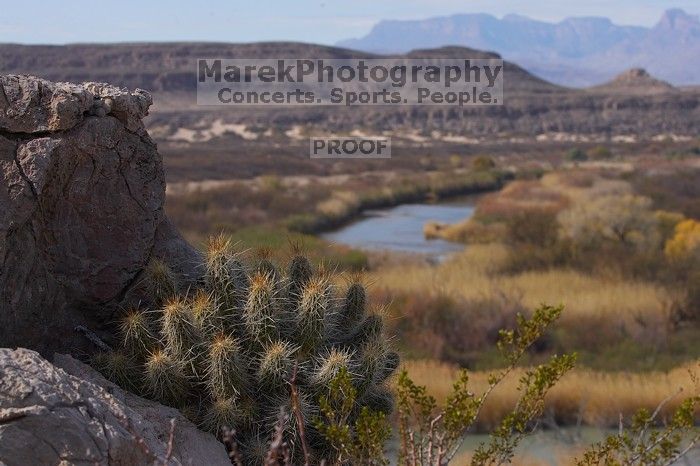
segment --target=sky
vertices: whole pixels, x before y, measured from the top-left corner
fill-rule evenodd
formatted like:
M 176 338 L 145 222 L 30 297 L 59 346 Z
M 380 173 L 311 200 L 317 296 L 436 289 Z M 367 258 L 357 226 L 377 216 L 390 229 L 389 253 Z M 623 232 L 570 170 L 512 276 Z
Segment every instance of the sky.
M 344 39 L 364 36 L 378 21 L 385 19 L 417 19 L 461 13 L 489 13 L 499 17 L 512 12 L 542 20 L 555 21 L 574 16 L 606 16 L 618 24 L 651 26 L 656 23 L 666 9 L 681 8 L 692 14 L 700 14 L 700 0 L 663 1 L 659 0 L 500 0 L 275 0 L 216 0 L 212 1 L 172 0 L 168 1 L 142 0 L 23 0 L 0 0 L 0 43 L 55 44 L 82 42 L 195 41 L 248 42 L 274 40 L 284 40 L 331 44 Z

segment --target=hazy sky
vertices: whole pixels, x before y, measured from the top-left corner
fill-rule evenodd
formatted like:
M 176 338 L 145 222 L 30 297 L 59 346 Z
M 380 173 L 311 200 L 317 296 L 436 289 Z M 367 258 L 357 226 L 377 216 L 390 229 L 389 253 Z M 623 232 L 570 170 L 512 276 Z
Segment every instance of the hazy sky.
M 384 0 L 289 0 L 211 1 L 173 0 L 169 1 L 129 0 L 34 0 L 16 1 L 0 0 L 0 42 L 39 43 L 202 40 L 211 41 L 242 42 L 269 40 L 290 40 L 331 44 L 341 39 L 365 35 L 377 21 L 384 19 L 417 19 L 457 13 L 486 12 L 500 17 L 511 12 L 539 19 L 557 21 L 570 16 L 607 16 L 618 24 L 653 25 L 667 8 L 679 7 L 694 15 L 700 13 L 700 0 L 663 1 L 659 0 L 501 0 Z

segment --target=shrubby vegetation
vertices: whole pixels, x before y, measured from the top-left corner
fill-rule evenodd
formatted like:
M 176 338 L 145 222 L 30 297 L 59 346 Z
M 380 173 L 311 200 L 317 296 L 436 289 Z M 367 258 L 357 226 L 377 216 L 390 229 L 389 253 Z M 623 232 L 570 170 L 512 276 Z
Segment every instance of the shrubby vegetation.
M 313 212 L 294 215 L 286 220 L 286 225 L 290 230 L 307 233 L 319 232 L 337 227 L 365 210 L 393 206 L 398 204 L 440 199 L 458 195 L 463 195 L 495 190 L 501 187 L 502 183 L 509 177 L 508 173 L 495 170 L 493 165 L 486 162 L 476 164 L 475 171 L 457 176 L 443 173 L 428 179 L 416 179 L 380 188 L 370 188 L 359 192 L 337 191 L 318 203 Z
M 513 273 L 556 268 L 572 268 L 586 274 L 601 276 L 606 275 L 636 281 L 650 281 L 681 295 L 674 304 L 675 317 L 680 319 L 695 315 L 696 305 L 692 298 L 695 292 L 692 280 L 684 284 L 683 276 L 692 277 L 700 267 L 700 261 L 693 251 L 697 246 L 696 220 L 685 217 L 684 213 L 656 209 L 651 198 L 636 194 L 630 184 L 621 180 L 605 178 L 591 171 L 556 172 L 535 181 L 515 181 L 496 194 L 488 195 L 478 204 L 473 218 L 461 224 L 438 227 L 425 227 L 431 235 L 468 243 L 500 243 L 507 246 L 510 258 L 503 271 Z M 684 255 L 683 262 L 673 258 Z
M 513 181 L 498 193 L 481 196 L 472 219 L 456 225 L 428 225 L 425 233 L 469 244 L 464 251 L 437 265 L 414 262 L 385 265 L 372 272 L 372 281 L 378 284 L 373 296 L 387 305 L 399 346 L 409 357 L 427 360 L 413 365 L 413 375 L 433 390 L 446 391 L 439 377 L 423 377 L 417 374 L 466 367 L 479 371 L 471 380 L 485 380 L 487 371 L 501 364 L 492 347 L 497 339 L 494 328 L 511 325 L 516 314 L 544 302 L 565 302 L 568 309 L 558 324 L 524 357 L 525 365 L 538 365 L 551 355 L 577 351 L 581 368 L 564 377 L 548 398 L 546 414 L 564 425 L 576 424 L 578 418 L 586 425 L 616 427 L 621 412 L 629 419 L 640 406 L 651 411 L 680 385 L 687 386 L 686 369 L 700 358 L 700 263 L 696 240 L 693 195 L 697 189 L 682 172 L 667 180 L 668 170 L 660 170 L 649 179 L 658 177 L 665 190 L 651 190 L 656 186 L 625 166 L 621 173 L 599 171 L 595 168 L 560 170 L 538 178 Z M 488 419 L 499 419 L 513 403 L 514 386 L 495 394 L 498 401 L 487 407 Z M 678 405 L 674 400 L 662 409 L 665 420 Z M 477 423 L 481 432 L 493 428 L 494 422 Z M 580 385 L 590 385 L 586 390 L 576 389 Z M 419 345 L 401 345 L 415 340 Z
M 169 216 L 191 242 L 202 244 L 212 231 L 236 234 L 239 230 L 254 227 L 275 231 L 282 237 L 289 233 L 316 233 L 336 227 L 352 219 L 365 210 L 392 206 L 403 203 L 440 199 L 451 196 L 497 190 L 511 174 L 494 168 L 491 158 L 485 158 L 486 162 L 476 164 L 476 168 L 469 170 L 461 168 L 455 171 L 438 171 L 430 173 L 363 174 L 357 177 L 342 177 L 328 180 L 299 177 L 281 178 L 273 176 L 266 176 L 251 180 L 234 180 L 210 186 L 188 187 L 169 193 L 166 208 Z
M 391 349 L 380 314 L 369 312 L 367 291 L 357 278 L 350 279 L 342 296 L 336 293 L 337 281 L 322 269 L 316 271 L 306 257 L 294 251 L 285 274 L 265 256 L 249 267 L 237 258 L 229 239 L 219 236 L 208 243 L 204 281 L 199 286 L 184 291 L 171 270 L 160 261 L 152 261 L 141 284 L 148 300 L 142 307 L 128 311 L 120 322 L 121 347 L 114 351 L 96 355 L 93 362 L 107 377 L 126 388 L 166 404 L 177 407 L 194 422 L 216 434 L 229 447 L 233 464 L 328 464 L 390 464 L 387 447 L 392 431 L 390 415 L 394 406 L 390 375 L 399 367 L 399 355 Z M 553 355 L 528 370 L 518 367 L 561 314 L 563 307 L 540 306 L 528 316 L 517 311 L 508 330 L 494 330 L 502 367 L 491 372 L 477 392 L 468 371 L 459 371 L 442 408 L 426 388 L 415 383 L 404 369 L 395 381 L 399 464 L 436 466 L 451 463 L 480 465 L 512 462 L 519 442 L 535 428 L 547 405 L 544 400 L 553 387 L 574 366 L 575 354 Z M 580 464 L 596 464 L 598 458 L 629 457 L 642 451 L 645 458 L 674 459 L 687 444 L 687 435 L 692 431 L 696 398 L 691 397 L 675 410 L 672 423 L 660 434 L 651 429 L 657 417 L 640 412 L 635 419 L 632 433 L 612 437 L 585 454 Z M 505 382 L 518 374 L 516 401 L 495 419 L 490 439 L 465 458 L 459 449 L 465 437 L 481 420 L 491 397 Z M 641 429 L 646 429 L 632 447 L 629 440 Z
M 578 148 L 573 148 L 569 150 L 566 154 L 566 160 L 573 162 L 580 162 L 588 160 L 588 156 L 585 151 L 577 147 Z

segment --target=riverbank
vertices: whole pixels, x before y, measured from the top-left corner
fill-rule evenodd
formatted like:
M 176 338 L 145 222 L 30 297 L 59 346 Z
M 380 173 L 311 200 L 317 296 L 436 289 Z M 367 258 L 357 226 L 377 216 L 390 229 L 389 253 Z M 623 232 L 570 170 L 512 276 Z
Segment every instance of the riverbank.
M 508 180 L 513 177 L 512 173 L 491 167 L 457 168 L 450 171 L 408 171 L 347 173 L 325 177 L 309 176 L 266 176 L 253 179 L 228 180 L 224 182 L 205 182 L 180 184 L 167 190 L 166 213 L 189 241 L 200 245 L 213 232 L 234 233 L 241 229 L 260 228 L 286 234 L 292 233 L 317 234 L 335 229 L 356 219 L 370 209 L 386 208 L 408 203 L 434 202 L 471 194 L 498 190 Z
M 368 210 L 387 208 L 405 204 L 443 201 L 456 197 L 500 190 L 506 181 L 513 178 L 513 173 L 494 169 L 461 173 L 444 173 L 428 175 L 426 181 L 414 180 L 410 183 L 403 183 L 393 186 L 389 185 L 381 188 L 371 188 L 359 194 L 346 192 L 334 193 L 329 200 L 319 204 L 316 211 L 291 216 L 284 222 L 289 230 L 304 233 L 317 234 L 336 229 L 356 219 Z

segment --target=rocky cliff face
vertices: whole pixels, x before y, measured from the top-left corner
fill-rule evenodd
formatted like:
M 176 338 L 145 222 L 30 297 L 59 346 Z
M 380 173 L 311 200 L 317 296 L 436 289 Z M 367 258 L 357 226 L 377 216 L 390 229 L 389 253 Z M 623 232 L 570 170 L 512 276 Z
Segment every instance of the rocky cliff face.
M 153 255 L 162 257 L 181 273 L 192 274 L 198 256 L 176 233 L 163 214 L 165 184 L 161 159 L 141 120 L 153 101 L 147 92 L 139 90 L 132 92 L 104 84 L 92 83 L 80 84 L 54 83 L 28 76 L 0 75 L 0 346 L 34 348 L 47 355 L 56 350 L 75 351 L 87 348 L 89 341 L 74 329 L 80 326 L 101 332 L 110 321 L 119 303 L 137 280 L 142 269 Z

